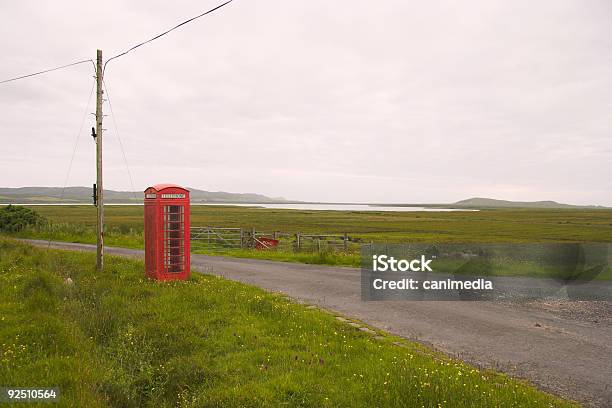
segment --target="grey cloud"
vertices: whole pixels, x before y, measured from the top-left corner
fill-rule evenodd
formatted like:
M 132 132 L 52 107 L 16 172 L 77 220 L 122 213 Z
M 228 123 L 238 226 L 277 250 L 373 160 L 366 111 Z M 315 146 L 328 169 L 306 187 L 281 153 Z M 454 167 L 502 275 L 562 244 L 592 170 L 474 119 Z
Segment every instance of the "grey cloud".
M 206 189 L 251 192 L 308 200 L 402 202 L 456 200 L 475 195 L 518 200 L 552 199 L 564 202 L 611 205 L 612 141 L 610 137 L 612 102 L 612 35 L 609 23 L 612 9 L 608 1 L 492 1 L 452 2 L 278 1 L 264 0 L 256 2 L 240 1 L 109 64 L 106 78 L 118 125 L 137 188 L 164 180 Z M 1 3 L 3 60 L 0 79 L 94 55 L 97 46 L 108 57 L 216 3 L 195 1 L 106 2 L 95 30 L 96 11 L 90 3 L 71 1 L 49 3 L 29 1 Z M 62 185 L 92 78 L 91 68 L 85 65 L 0 87 L 2 159 L 0 163 L 0 186 Z M 106 181 L 108 188 L 131 189 L 110 116 L 106 118 Z M 94 180 L 90 119 L 82 132 L 69 185 L 89 185 Z

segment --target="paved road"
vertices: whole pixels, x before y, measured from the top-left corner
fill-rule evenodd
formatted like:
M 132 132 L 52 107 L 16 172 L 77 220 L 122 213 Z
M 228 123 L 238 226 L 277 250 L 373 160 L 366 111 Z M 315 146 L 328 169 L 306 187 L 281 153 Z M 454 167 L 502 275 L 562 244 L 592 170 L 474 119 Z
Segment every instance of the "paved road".
M 427 344 L 446 353 L 482 367 L 489 367 L 528 379 L 542 388 L 557 394 L 579 400 L 588 406 L 612 407 L 612 306 L 610 302 L 569 302 L 518 304 L 463 301 L 392 301 L 362 302 L 360 296 L 360 273 L 358 269 L 321 266 L 245 259 L 192 255 L 193 269 L 287 294 L 300 301 L 317 305 L 360 320 L 370 325 L 400 336 Z M 108 254 L 143 258 L 144 251 L 118 248 L 108 248 Z M 62 243 L 50 243 L 53 248 L 91 251 L 96 249 L 93 245 Z M 34 245 L 47 246 L 47 241 L 28 240 Z

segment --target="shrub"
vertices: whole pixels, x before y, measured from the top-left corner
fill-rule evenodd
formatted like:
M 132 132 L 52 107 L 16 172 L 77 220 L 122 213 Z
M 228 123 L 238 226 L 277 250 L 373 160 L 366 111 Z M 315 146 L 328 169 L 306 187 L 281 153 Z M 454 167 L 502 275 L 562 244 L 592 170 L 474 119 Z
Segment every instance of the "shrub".
M 34 226 L 39 225 L 45 222 L 45 219 L 33 210 L 19 206 L 9 205 L 0 209 L 0 231 L 5 232 L 18 232 L 28 226 Z

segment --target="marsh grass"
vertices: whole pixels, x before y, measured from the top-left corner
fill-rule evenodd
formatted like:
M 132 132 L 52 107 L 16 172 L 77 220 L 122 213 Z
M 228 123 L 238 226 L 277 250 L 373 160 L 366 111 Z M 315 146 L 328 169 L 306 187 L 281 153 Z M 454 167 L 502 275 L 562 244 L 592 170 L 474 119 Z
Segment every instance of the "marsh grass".
M 61 390 L 60 406 L 115 407 L 254 407 L 258 406 L 347 407 L 373 406 L 526 407 L 572 406 L 572 404 L 543 393 L 524 383 L 490 371 L 481 370 L 443 356 L 414 343 L 404 342 L 404 348 L 390 344 L 399 339 L 388 336 L 379 340 L 335 319 L 333 315 L 294 303 L 284 297 L 249 286 L 206 275 L 197 275 L 184 282 L 163 283 L 144 280 L 142 262 L 108 256 L 104 273 L 95 273 L 93 254 L 38 249 L 0 237 L 0 384 L 25 387 L 59 386 Z
M 280 231 L 294 233 L 348 234 L 364 243 L 374 242 L 393 243 L 515 243 L 558 242 L 612 242 L 612 210 L 533 210 L 523 209 L 501 210 L 484 210 L 476 212 L 379 212 L 282 210 L 224 206 L 191 206 L 191 222 L 193 226 L 213 226 L 251 228 L 266 232 Z M 29 227 L 10 236 L 92 244 L 96 242 L 95 230 L 96 212 L 93 206 L 76 205 L 72 206 L 43 206 L 31 207 L 49 220 L 49 224 Z M 226 251 L 194 250 L 195 253 L 315 264 L 360 267 L 359 251 L 310 251 L 230 249 Z M 143 208 L 138 206 L 107 206 L 106 214 L 105 245 L 138 249 L 144 248 L 143 222 Z M 500 274 L 515 276 L 550 276 L 548 272 L 526 266 L 507 264 L 498 270 Z M 612 279 L 612 270 L 609 266 L 597 279 Z
M 607 209 L 595 210 L 578 209 L 564 210 L 533 210 L 523 209 L 501 210 L 484 210 L 476 212 L 379 212 L 282 210 L 224 206 L 191 206 L 191 225 L 198 226 L 236 227 L 268 232 L 279 231 L 293 233 L 347 234 L 364 242 L 487 243 L 549 242 L 612 242 L 612 210 Z M 41 206 L 31 207 L 58 226 L 58 230 L 49 234 L 61 233 L 78 238 L 85 231 L 89 239 L 95 238 L 96 211 L 94 206 L 75 205 L 71 206 Z M 105 210 L 106 231 L 111 243 L 121 235 L 128 236 L 134 247 L 143 247 L 143 210 L 142 206 L 107 206 Z M 39 234 L 44 231 L 31 230 Z

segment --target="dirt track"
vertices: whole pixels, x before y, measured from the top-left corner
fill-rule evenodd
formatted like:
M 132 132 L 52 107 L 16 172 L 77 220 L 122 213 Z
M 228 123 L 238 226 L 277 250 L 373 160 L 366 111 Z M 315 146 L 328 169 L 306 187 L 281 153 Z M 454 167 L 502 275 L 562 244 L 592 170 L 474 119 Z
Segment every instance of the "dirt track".
M 197 270 L 284 293 L 300 301 L 317 305 L 360 320 L 370 325 L 400 336 L 427 344 L 448 354 L 482 367 L 489 367 L 528 379 L 543 389 L 579 401 L 588 406 L 612 407 L 612 305 L 608 302 L 541 302 L 525 304 L 459 301 L 402 301 L 362 302 L 360 295 L 360 271 L 355 269 L 244 259 L 192 255 L 192 265 Z M 94 245 L 62 243 L 51 243 L 51 248 L 91 251 L 96 250 Z M 109 247 L 106 253 L 140 258 L 144 256 L 144 251 Z M 33 244 L 47 247 L 47 241 L 26 240 Z

